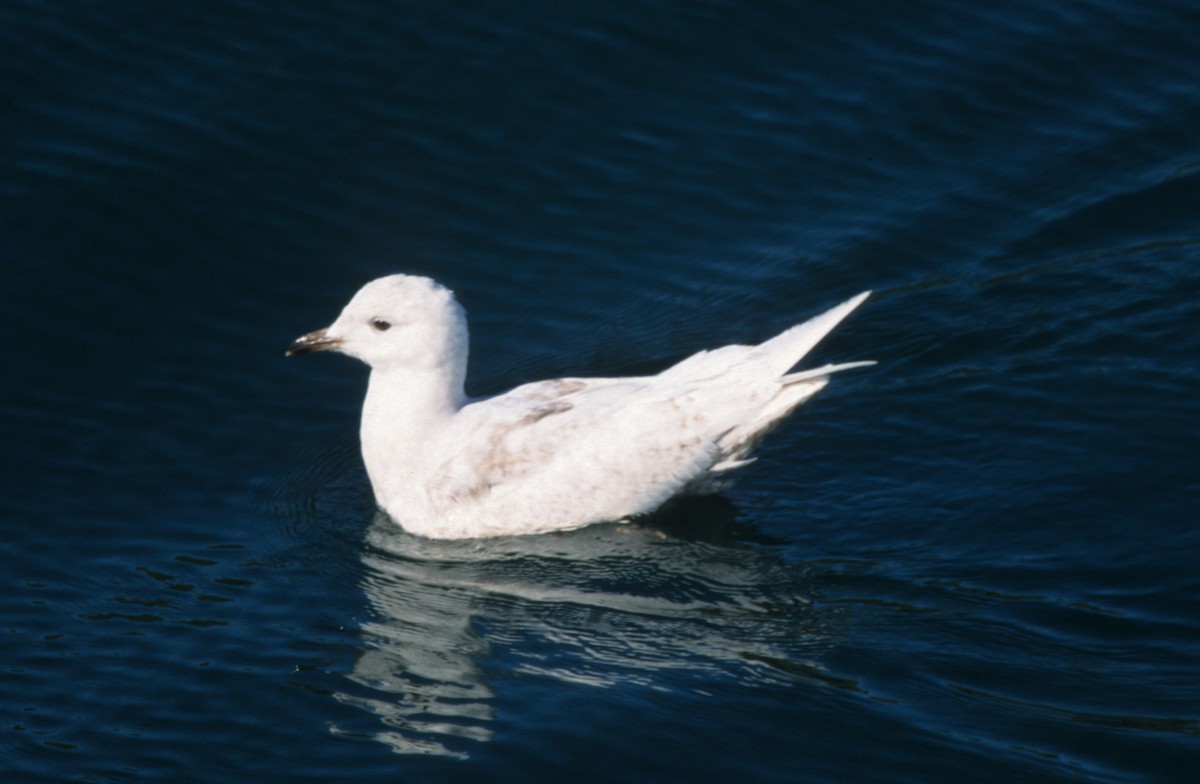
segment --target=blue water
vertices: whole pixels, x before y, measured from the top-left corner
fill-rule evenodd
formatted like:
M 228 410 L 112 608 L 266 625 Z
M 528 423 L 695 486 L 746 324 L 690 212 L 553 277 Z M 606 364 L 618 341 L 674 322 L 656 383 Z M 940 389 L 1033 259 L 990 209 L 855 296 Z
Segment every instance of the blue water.
M 0 305 L 5 345 L 0 424 L 0 776 L 5 782 L 764 781 L 837 782 L 1193 782 L 1200 765 L 1200 145 L 1200 7 L 1184 0 L 1065 2 L 486 3 L 10 0 L 0 6 Z M 376 516 L 355 435 L 366 369 L 342 357 L 284 360 L 290 339 L 327 323 L 365 280 L 396 271 L 428 273 L 457 290 L 474 327 L 469 392 L 482 395 L 542 377 L 653 372 L 703 347 L 762 339 L 866 287 L 877 292 L 810 360 L 878 359 L 877 367 L 844 375 L 773 436 L 733 490 L 642 524 L 487 542 L 425 542 Z

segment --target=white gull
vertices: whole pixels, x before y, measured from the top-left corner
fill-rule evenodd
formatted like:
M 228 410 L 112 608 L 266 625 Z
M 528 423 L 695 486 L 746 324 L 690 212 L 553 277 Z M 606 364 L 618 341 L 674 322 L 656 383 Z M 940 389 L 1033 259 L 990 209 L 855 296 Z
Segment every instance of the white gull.
M 655 510 L 674 495 L 717 492 L 728 484 L 727 472 L 751 462 L 750 451 L 781 420 L 825 386 L 831 373 L 874 362 L 833 364 L 798 372 L 787 372 L 869 295 L 867 291 L 757 346 L 733 345 L 698 353 L 653 376 L 618 378 L 567 378 L 529 383 L 492 398 L 470 399 L 463 393 L 468 353 L 467 316 L 449 289 L 424 276 L 390 275 L 365 284 L 330 327 L 301 336 L 287 349 L 287 356 L 332 349 L 362 360 L 372 368 L 361 420 L 362 454 L 378 505 L 408 532 L 432 538 L 470 538 L 567 530 L 605 521 L 622 521 Z

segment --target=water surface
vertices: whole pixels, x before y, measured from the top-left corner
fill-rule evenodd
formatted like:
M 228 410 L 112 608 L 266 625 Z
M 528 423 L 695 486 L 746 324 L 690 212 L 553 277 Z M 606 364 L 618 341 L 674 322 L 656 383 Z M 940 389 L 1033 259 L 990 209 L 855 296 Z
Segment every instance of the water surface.
M 989 3 L 985 9 L 945 2 L 517 4 L 177 2 L 162 7 L 20 0 L 0 8 L 2 295 L 7 367 L 0 405 L 0 632 L 0 769 L 19 782 L 218 781 L 1191 781 L 1200 759 L 1197 489 L 1200 160 L 1199 12 L 1188 2 Z M 282 350 L 297 334 L 327 324 L 363 281 L 395 271 L 429 273 L 457 290 L 474 326 L 469 392 L 481 395 L 547 376 L 654 372 L 701 348 L 763 339 L 867 287 L 877 294 L 815 353 L 811 362 L 874 358 L 879 366 L 842 377 L 771 438 L 735 489 L 640 524 L 487 542 L 430 542 L 407 535 L 377 515 L 357 452 L 357 418 L 366 372 L 345 357 L 284 360 Z

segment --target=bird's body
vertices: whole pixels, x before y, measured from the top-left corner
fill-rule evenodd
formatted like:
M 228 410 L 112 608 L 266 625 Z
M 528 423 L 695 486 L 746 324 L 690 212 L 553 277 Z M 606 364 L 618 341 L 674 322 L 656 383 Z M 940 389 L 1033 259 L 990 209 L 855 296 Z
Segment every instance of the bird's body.
M 628 518 L 653 511 L 678 494 L 712 492 L 727 484 L 727 472 L 750 461 L 749 452 L 780 420 L 827 384 L 829 373 L 870 363 L 831 365 L 797 373 L 788 372 L 812 347 L 866 298 L 866 292 L 760 345 L 727 347 L 694 355 L 654 376 L 622 378 L 568 378 L 530 383 L 494 397 L 468 400 L 463 392 L 467 358 L 466 317 L 450 291 L 426 278 L 394 275 L 366 284 L 330 328 L 306 335 L 294 343 L 288 354 L 334 348 L 363 360 L 372 368 L 361 424 L 362 454 L 379 507 L 409 532 L 433 538 L 460 538 L 539 533 Z

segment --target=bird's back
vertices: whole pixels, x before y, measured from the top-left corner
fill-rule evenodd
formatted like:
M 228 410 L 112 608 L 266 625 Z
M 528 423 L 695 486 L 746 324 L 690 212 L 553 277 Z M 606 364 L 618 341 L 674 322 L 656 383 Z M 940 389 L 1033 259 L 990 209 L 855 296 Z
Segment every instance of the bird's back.
M 730 346 L 694 355 L 655 376 L 618 379 L 563 379 L 526 384 L 500 396 L 477 401 L 459 411 L 424 479 L 428 506 L 424 520 L 401 520 L 406 526 L 444 537 L 528 533 L 575 528 L 595 522 L 619 520 L 654 510 L 675 494 L 715 492 L 729 484 L 729 472 L 749 462 L 752 448 L 785 417 L 827 384 L 829 373 L 866 363 L 835 365 L 788 375 L 800 357 L 795 351 L 806 352 L 864 299 L 863 295 L 757 346 Z

